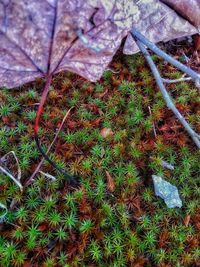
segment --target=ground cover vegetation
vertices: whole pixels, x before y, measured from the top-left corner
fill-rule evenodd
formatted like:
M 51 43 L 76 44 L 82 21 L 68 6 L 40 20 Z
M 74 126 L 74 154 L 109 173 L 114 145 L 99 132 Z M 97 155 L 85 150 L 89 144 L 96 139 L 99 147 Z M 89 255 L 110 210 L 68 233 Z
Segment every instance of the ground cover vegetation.
M 8 212 L 0 226 L 0 267 L 35 266 L 63 266 L 67 267 L 86 266 L 92 267 L 99 266 L 119 267 L 124 266 L 157 266 L 161 267 L 200 266 L 200 183 L 199 152 L 172 113 L 168 110 L 142 55 L 123 56 L 119 53 L 98 83 L 91 83 L 74 74 L 64 72 L 54 77 L 51 88 L 41 120 L 39 135 L 44 149 L 48 147 L 67 110 L 73 107 L 49 155 L 59 166 L 80 177 L 80 184 L 78 188 L 71 187 L 63 176 L 56 172 L 45 160 L 41 170 L 57 178 L 54 182 L 39 172 L 32 184 L 22 190 L 6 175 L 0 173 L 0 202 L 8 207 Z M 11 151 L 15 151 L 22 171 L 22 185 L 30 177 L 41 158 L 34 141 L 33 124 L 44 81 L 39 80 L 16 90 L 1 89 L 0 94 L 0 157 Z M 177 107 L 197 132 L 200 132 L 200 99 L 199 94 L 193 83 L 188 81 L 166 86 L 174 99 Z M 168 209 L 162 200 L 154 195 L 151 174 L 159 175 L 178 187 L 184 206 L 180 209 Z M 173 67 L 153 56 L 163 76 L 175 79 L 183 75 Z M 163 159 L 174 166 L 173 171 L 164 168 L 162 164 Z M 14 164 L 12 172 L 16 172 Z

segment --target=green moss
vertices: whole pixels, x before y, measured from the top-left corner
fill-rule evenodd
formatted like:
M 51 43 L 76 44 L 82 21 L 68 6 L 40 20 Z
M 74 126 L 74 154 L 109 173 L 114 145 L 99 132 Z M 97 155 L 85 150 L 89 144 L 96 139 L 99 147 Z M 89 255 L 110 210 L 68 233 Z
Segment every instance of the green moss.
M 22 266 L 32 258 L 32 265 L 49 266 L 81 267 L 93 265 L 102 267 L 137 266 L 138 262 L 146 266 L 194 266 L 200 258 L 198 224 L 198 217 L 200 193 L 199 184 L 200 171 L 199 166 L 199 154 L 183 129 L 166 106 L 161 94 L 155 86 L 155 82 L 141 54 L 121 58 L 114 67 L 120 73 L 105 72 L 102 79 L 95 85 L 70 74 L 65 74 L 55 77 L 41 121 L 39 135 L 45 151 L 54 138 L 57 126 L 68 109 L 74 107 L 49 155 L 59 166 L 80 177 L 80 184 L 78 188 L 71 187 L 65 177 L 57 172 L 44 160 L 41 170 L 54 176 L 56 181 L 50 180 L 39 172 L 33 183 L 21 192 L 16 184 L 7 176 L 0 174 L 0 202 L 6 204 L 9 209 L 2 227 L 0 238 L 0 266 Z M 0 90 L 1 105 L 0 112 L 0 157 L 14 149 L 22 171 L 21 181 L 23 185 L 33 172 L 41 158 L 34 141 L 33 124 L 36 112 L 35 103 L 39 101 L 39 88 L 35 87 L 30 88 L 24 87 L 17 91 Z M 199 116 L 198 112 L 199 98 L 196 88 L 188 81 L 169 88 L 170 92 L 176 100 L 176 105 L 196 129 L 199 124 Z M 152 174 L 160 175 L 178 187 L 183 203 L 183 209 L 168 209 L 162 200 L 155 196 L 151 178 Z M 154 60 L 159 64 L 165 75 L 171 78 L 179 78 L 181 74 L 170 69 L 155 56 Z M 112 128 L 113 134 L 112 138 L 106 138 L 101 135 L 101 129 Z M 16 175 L 17 169 L 15 162 L 10 159 L 6 168 Z M 166 170 L 162 165 L 162 159 L 175 166 L 174 171 Z M 166 232 L 166 240 L 162 241 L 163 231 Z M 190 217 L 187 227 L 184 219 Z M 110 176 L 106 175 L 106 170 Z

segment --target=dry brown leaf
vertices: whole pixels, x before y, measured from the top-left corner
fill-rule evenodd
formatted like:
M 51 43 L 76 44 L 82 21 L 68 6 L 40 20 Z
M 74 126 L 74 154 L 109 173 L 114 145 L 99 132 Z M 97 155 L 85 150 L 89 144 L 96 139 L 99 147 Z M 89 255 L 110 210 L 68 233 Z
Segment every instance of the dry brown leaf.
M 184 218 L 184 225 L 187 227 L 188 226 L 190 222 L 191 216 L 189 214 L 185 216 L 187 217 Z
M 97 98 L 102 98 L 108 93 L 108 89 L 107 88 L 104 92 L 100 93 L 97 93 L 93 96 Z
M 94 127 L 98 127 L 101 121 L 101 118 L 98 118 L 92 121 L 91 122 L 91 126 Z
M 200 51 L 200 35 L 198 34 L 194 36 L 194 48 L 196 51 Z
M 107 180 L 107 189 L 111 192 L 113 192 L 115 189 L 115 185 L 112 177 L 109 173 L 108 171 L 105 171 L 106 176 Z
M 104 138 L 106 138 L 110 136 L 114 136 L 112 135 L 114 134 L 111 128 L 103 128 L 100 133 L 102 134 L 100 135 Z

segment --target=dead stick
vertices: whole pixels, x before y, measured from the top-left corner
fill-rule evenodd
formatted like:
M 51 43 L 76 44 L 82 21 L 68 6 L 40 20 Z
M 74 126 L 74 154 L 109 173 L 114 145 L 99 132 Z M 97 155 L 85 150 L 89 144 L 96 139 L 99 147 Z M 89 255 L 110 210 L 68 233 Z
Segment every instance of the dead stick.
M 200 140 L 199 136 L 190 126 L 185 119 L 178 110 L 174 104 L 172 99 L 170 95 L 167 91 L 163 83 L 162 79 L 158 70 L 150 55 L 148 51 L 145 47 L 143 43 L 136 38 L 136 42 L 141 51 L 145 57 L 148 63 L 155 78 L 157 85 L 158 85 L 161 92 L 166 103 L 168 108 L 172 111 L 181 124 L 183 125 L 185 129 L 191 137 L 199 149 L 200 149 Z
M 63 125 L 65 122 L 70 113 L 70 112 L 73 108 L 73 107 L 69 109 L 66 113 L 60 125 L 52 142 L 49 146 L 46 152 L 47 155 L 54 144 L 63 126 Z M 45 159 L 43 156 L 40 162 L 31 176 L 25 184 L 25 186 L 28 186 L 34 179 L 34 178 L 39 171 Z

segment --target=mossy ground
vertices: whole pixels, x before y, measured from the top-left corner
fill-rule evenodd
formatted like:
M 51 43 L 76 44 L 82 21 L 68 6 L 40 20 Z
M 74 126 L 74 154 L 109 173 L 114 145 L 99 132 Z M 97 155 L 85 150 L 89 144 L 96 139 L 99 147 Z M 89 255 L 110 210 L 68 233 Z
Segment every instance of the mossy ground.
M 103 78 L 96 84 L 88 82 L 74 74 L 63 73 L 54 77 L 52 85 L 41 121 L 40 139 L 45 149 L 50 144 L 63 117 L 70 107 L 74 107 L 62 130 L 56 143 L 51 151 L 50 156 L 59 166 L 80 177 L 80 186 L 76 189 L 71 188 L 65 178 L 57 172 L 45 161 L 41 170 L 55 176 L 57 181 L 50 181 L 41 174 L 37 175 L 34 182 L 22 192 L 13 181 L 0 173 L 0 202 L 9 207 L 13 203 L 4 221 L 0 226 L 0 266 L 67 266 L 107 266 L 111 267 L 130 266 L 200 266 L 200 183 L 199 152 L 172 113 L 168 110 L 142 55 L 124 56 L 119 54 L 110 67 L 117 72 L 105 71 Z M 0 157 L 12 150 L 16 152 L 22 171 L 22 185 L 30 177 L 41 158 L 34 141 L 33 126 L 36 111 L 44 81 L 40 80 L 12 91 L 4 89 L 0 91 L 0 117 Z M 190 81 L 167 87 L 174 98 L 177 106 L 196 131 L 200 130 L 199 96 L 197 90 Z M 178 187 L 184 206 L 180 209 L 168 209 L 162 200 L 155 196 L 151 176 L 156 173 Z M 154 57 L 161 71 L 166 77 L 177 78 L 182 75 L 173 68 Z M 165 170 L 161 165 L 162 159 L 176 166 L 174 171 Z M 100 134 L 103 128 L 111 129 L 113 134 L 105 138 Z M 106 175 L 106 171 L 110 174 L 110 180 Z M 156 135 L 153 130 L 154 124 Z

